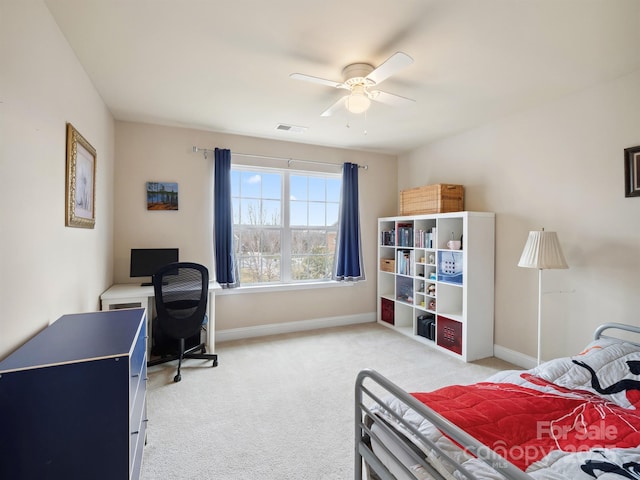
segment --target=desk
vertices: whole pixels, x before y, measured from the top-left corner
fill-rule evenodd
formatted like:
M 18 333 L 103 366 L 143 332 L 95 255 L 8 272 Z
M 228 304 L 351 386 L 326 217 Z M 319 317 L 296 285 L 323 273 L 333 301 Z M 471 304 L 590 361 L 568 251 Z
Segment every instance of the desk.
M 141 307 L 146 308 L 147 312 L 148 328 L 148 335 L 151 340 L 152 336 L 152 320 L 154 316 L 154 310 L 155 303 L 153 286 L 142 286 L 139 284 L 114 284 L 100 296 L 101 304 L 101 310 L 106 311 L 127 308 L 137 308 Z M 213 353 L 215 352 L 215 291 L 221 289 L 220 285 L 215 281 L 209 281 L 209 300 L 207 303 L 207 314 L 208 318 L 206 343 L 207 351 Z M 149 341 L 149 349 L 151 345 L 151 341 Z

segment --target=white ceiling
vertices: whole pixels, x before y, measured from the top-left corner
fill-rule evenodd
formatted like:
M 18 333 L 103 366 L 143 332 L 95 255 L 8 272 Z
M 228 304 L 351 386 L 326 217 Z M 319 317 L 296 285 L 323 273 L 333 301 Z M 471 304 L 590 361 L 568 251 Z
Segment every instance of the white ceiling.
M 178 126 L 275 139 L 391 153 L 400 153 L 441 137 L 473 127 L 613 79 L 640 68 L 640 0 L 153 0 L 44 0 L 115 119 Z M 364 117 L 342 113 L 329 117 L 319 116 L 346 91 L 288 78 L 294 72 L 340 81 L 344 65 L 362 61 L 377 66 L 398 50 L 413 56 L 414 63 L 379 85 L 380 90 L 415 99 L 416 103 L 401 109 L 375 103 Z M 305 134 L 275 130 L 278 123 L 309 127 Z

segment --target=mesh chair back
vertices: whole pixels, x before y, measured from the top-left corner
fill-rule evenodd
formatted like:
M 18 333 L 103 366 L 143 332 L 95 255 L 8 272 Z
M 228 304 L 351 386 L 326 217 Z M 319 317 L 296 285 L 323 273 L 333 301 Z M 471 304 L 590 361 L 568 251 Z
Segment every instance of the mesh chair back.
M 208 297 L 208 286 L 209 280 L 208 269 L 202 265 L 189 262 L 179 262 L 166 265 L 157 270 L 153 277 L 153 282 L 158 325 L 165 334 L 176 339 L 191 337 L 199 332 L 205 317 Z

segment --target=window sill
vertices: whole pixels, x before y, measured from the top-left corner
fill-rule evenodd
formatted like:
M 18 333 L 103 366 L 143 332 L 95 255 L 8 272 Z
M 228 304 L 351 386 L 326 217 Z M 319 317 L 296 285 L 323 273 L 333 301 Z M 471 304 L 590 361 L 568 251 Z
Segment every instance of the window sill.
M 347 282 L 327 281 L 325 282 L 314 282 L 295 284 L 283 284 L 257 285 L 241 286 L 237 288 L 223 288 L 216 291 L 216 296 L 225 295 L 241 294 L 264 293 L 290 291 L 311 290 L 327 288 L 346 287 L 350 287 L 354 285 L 354 282 Z

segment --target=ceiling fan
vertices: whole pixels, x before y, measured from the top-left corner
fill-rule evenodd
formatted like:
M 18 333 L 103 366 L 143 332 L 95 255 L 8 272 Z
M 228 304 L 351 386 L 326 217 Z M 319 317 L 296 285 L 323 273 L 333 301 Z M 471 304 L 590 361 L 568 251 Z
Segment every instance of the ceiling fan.
M 321 116 L 330 116 L 342 107 L 355 114 L 364 113 L 370 106 L 371 100 L 393 106 L 401 106 L 413 103 L 415 100 L 378 90 L 373 88 L 391 76 L 412 63 L 413 59 L 404 52 L 397 52 L 390 57 L 377 67 L 364 63 L 356 63 L 346 66 L 343 70 L 343 83 L 298 73 L 290 73 L 290 78 L 307 81 L 350 91 L 321 114 Z

